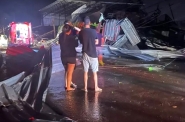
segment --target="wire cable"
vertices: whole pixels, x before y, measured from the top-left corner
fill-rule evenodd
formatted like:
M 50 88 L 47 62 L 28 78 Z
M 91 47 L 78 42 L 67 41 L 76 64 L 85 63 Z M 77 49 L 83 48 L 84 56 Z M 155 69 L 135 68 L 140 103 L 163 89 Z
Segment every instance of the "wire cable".
M 146 26 L 136 28 L 138 29 L 143 28 L 147 28 L 160 26 L 170 23 L 175 21 L 179 21 L 183 18 L 185 17 L 184 15 L 183 17 L 180 17 L 182 18 L 172 20 L 161 24 L 150 26 Z

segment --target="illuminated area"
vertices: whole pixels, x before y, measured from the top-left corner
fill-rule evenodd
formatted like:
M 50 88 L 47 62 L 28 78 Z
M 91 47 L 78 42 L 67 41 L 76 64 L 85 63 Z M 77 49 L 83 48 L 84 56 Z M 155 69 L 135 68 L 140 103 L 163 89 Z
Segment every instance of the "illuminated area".
M 8 43 L 8 38 L 4 35 L 0 35 L 0 47 L 7 47 Z
M 12 22 L 10 25 L 10 40 L 11 38 L 10 42 L 16 44 L 30 44 L 34 43 L 31 41 L 33 40 L 32 38 L 31 23 L 26 22 L 24 23 L 16 23 Z
M 23 41 L 23 43 L 26 43 L 26 39 L 29 38 L 28 35 L 29 30 L 27 25 L 25 24 L 16 24 L 16 40 L 19 41 Z

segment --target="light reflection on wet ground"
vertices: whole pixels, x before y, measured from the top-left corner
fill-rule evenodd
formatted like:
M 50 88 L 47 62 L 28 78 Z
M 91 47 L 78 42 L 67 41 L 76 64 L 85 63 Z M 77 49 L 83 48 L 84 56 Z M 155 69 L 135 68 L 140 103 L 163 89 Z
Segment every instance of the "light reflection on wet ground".
M 96 93 L 93 91 L 94 87 L 94 84 L 91 76 L 89 76 L 88 86 L 89 92 L 85 93 L 81 90 L 83 87 L 83 71 L 81 66 L 78 66 L 75 71 L 73 79 L 72 81 L 78 85 L 78 89 L 73 92 L 65 92 L 64 87 L 64 80 L 62 68 L 58 68 L 56 65 L 54 66 L 55 72 L 52 73 L 47 100 L 48 104 L 57 110 L 58 112 L 63 113 L 67 116 L 79 122 L 184 122 L 185 120 L 184 112 L 185 106 L 185 77 L 184 75 L 185 71 L 184 67 L 185 61 L 178 61 L 174 62 L 164 69 L 157 71 L 152 71 L 146 68 L 136 66 L 136 68 L 128 67 L 123 66 L 125 65 L 136 64 L 144 64 L 146 63 L 163 65 L 168 63 L 171 61 L 151 62 L 144 62 L 139 60 L 135 60 L 127 59 L 117 57 L 104 57 L 105 66 L 100 68 L 98 75 L 99 85 L 103 89 L 103 93 Z M 57 57 L 54 55 L 56 60 L 52 60 L 55 62 L 60 63 L 59 57 Z
M 185 87 L 183 75 L 181 74 L 177 77 L 170 75 L 172 73 L 166 72 L 150 72 L 144 69 L 138 68 L 120 68 L 116 69 L 110 68 L 100 68 L 99 77 L 99 84 L 103 89 L 103 93 L 95 93 L 93 90 L 94 86 L 93 84 L 92 77 L 89 77 L 88 87 L 90 92 L 85 93 L 79 89 L 82 88 L 83 88 L 83 72 L 81 67 L 78 67 L 75 71 L 73 81 L 79 86 L 77 90 L 73 92 L 68 92 L 68 93 L 64 91 L 63 72 L 59 72 L 52 75 L 51 84 L 50 82 L 49 93 L 48 98 L 52 99 L 54 104 L 64 112 L 69 117 L 80 122 L 119 122 L 126 121 L 147 122 L 172 121 L 170 122 L 179 121 L 185 121 L 184 112 L 185 106 L 184 85 Z M 178 83 L 174 81 L 175 77 Z M 158 77 L 162 74 L 162 78 Z M 161 81 L 165 79 L 165 82 Z

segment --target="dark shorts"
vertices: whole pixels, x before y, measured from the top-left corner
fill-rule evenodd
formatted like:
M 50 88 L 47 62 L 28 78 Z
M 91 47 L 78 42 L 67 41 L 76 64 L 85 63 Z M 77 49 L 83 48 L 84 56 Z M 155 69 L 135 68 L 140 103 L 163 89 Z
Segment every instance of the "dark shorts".
M 66 69 L 68 64 L 75 64 L 76 66 L 76 57 L 67 57 L 63 58 L 62 56 L 61 60 L 64 67 Z

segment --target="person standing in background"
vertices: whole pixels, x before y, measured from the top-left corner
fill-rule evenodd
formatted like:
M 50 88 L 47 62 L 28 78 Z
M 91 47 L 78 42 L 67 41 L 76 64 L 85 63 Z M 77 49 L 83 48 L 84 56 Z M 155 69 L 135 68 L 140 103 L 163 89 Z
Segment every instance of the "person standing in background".
M 98 79 L 97 75 L 98 69 L 98 60 L 97 55 L 96 48 L 95 44 L 98 44 L 98 39 L 97 35 L 96 30 L 90 28 L 90 24 L 91 24 L 89 17 L 86 17 L 84 21 L 85 26 L 79 33 L 79 38 L 80 42 L 82 45 L 82 57 L 83 61 L 84 75 L 84 89 L 82 89 L 86 92 L 88 91 L 87 89 L 88 73 L 89 68 L 92 69 L 93 74 L 93 78 L 95 85 L 95 91 L 97 92 L 101 92 L 102 90 L 102 89 L 98 87 Z
M 75 47 L 79 46 L 78 45 L 78 40 L 77 40 L 75 35 L 72 32 L 72 27 L 70 25 L 66 24 L 65 24 L 63 28 L 63 30 L 61 34 L 59 36 L 59 41 L 61 52 L 61 57 L 62 63 L 65 69 L 65 87 L 66 91 L 71 91 L 76 89 L 72 88 L 71 89 L 72 81 L 72 77 L 73 73 L 76 63 L 76 56 L 77 56 Z
M 104 43 L 104 39 L 101 33 L 99 33 L 99 29 L 97 28 L 96 28 L 98 40 L 98 44 L 96 44 L 96 47 L 98 58 L 99 63 L 102 67 L 104 64 L 103 60 L 103 56 L 102 49 L 103 49 L 102 46 Z

